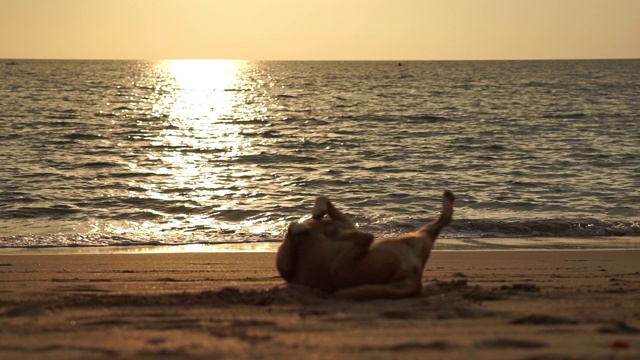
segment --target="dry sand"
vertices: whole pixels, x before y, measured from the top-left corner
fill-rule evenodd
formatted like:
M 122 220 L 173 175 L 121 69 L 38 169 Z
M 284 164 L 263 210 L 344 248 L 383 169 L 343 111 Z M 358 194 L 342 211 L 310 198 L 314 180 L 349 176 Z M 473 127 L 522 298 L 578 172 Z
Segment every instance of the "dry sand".
M 286 286 L 274 270 L 274 253 L 81 254 L 73 255 L 0 255 L 0 359 L 158 359 L 227 358 L 410 359 L 414 358 L 461 359 L 640 359 L 640 250 L 614 251 L 518 251 L 434 252 L 424 274 L 425 292 L 418 298 L 361 302 L 345 301 L 301 287 Z

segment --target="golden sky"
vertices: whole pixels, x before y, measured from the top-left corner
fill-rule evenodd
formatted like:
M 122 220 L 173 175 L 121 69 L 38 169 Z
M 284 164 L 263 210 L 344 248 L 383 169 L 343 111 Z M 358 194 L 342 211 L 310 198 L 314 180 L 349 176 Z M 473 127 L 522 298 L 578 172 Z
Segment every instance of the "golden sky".
M 171 59 L 194 58 L 268 60 L 412 60 L 640 58 L 640 0 L 0 0 L 0 58 L 111 59 Z

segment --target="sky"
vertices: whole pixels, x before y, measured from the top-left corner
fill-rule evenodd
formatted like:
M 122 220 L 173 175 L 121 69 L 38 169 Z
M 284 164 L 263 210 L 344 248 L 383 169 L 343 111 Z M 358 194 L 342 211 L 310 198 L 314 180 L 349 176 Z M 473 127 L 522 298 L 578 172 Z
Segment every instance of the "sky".
M 303 60 L 451 60 L 640 58 L 640 0 L 0 0 L 0 58 L 93 59 L 190 59 Z

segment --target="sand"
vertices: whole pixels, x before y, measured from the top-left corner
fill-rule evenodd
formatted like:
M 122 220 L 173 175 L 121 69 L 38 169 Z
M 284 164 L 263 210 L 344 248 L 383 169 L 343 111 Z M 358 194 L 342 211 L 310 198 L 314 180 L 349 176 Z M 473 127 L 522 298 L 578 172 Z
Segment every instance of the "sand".
M 309 358 L 328 359 L 606 359 L 640 359 L 640 250 L 594 251 L 523 251 L 433 252 L 424 274 L 425 289 L 420 297 L 400 300 L 346 301 L 302 287 L 285 285 L 274 268 L 274 252 L 133 254 L 91 254 L 57 255 L 40 254 L 0 256 L 0 359 L 214 359 Z

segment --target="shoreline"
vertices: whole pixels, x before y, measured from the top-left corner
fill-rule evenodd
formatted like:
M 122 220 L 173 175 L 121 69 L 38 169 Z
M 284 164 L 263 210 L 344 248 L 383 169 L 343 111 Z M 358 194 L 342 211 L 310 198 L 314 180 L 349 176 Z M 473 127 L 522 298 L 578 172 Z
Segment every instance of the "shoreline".
M 545 238 L 535 237 L 507 238 L 449 238 L 439 239 L 433 251 L 465 251 L 469 252 L 500 251 L 581 251 L 636 250 L 640 249 L 640 237 L 632 236 L 624 236 L 618 237 L 606 236 L 601 237 L 584 237 L 580 238 L 552 237 Z M 275 241 L 273 242 L 259 242 L 208 244 L 142 244 L 120 245 L 58 246 L 34 247 L 0 247 L 0 256 L 7 255 L 62 255 L 85 254 L 150 254 L 173 253 L 264 252 L 276 252 L 281 242 Z
M 253 358 L 316 357 L 327 359 L 394 358 L 420 359 L 426 356 L 451 359 L 632 359 L 640 357 L 640 249 L 633 250 L 511 251 L 434 251 L 423 275 L 423 292 L 419 297 L 395 300 L 347 301 L 305 287 L 286 285 L 275 269 L 274 252 L 213 252 L 92 254 L 20 256 L 0 255 L 0 359 L 106 358 L 121 359 L 208 358 L 249 359 Z

